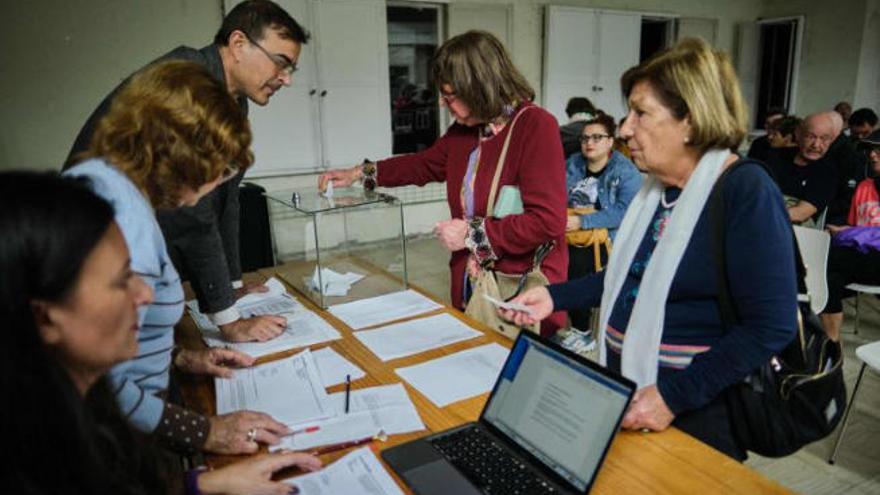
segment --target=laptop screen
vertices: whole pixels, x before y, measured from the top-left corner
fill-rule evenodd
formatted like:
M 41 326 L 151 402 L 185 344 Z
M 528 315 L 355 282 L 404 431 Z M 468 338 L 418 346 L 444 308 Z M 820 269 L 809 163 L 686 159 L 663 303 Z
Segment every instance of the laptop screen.
M 618 426 L 632 393 L 632 387 L 534 339 L 521 337 L 517 339 L 483 414 L 482 420 L 490 424 L 579 490 L 584 492 L 590 483 Z

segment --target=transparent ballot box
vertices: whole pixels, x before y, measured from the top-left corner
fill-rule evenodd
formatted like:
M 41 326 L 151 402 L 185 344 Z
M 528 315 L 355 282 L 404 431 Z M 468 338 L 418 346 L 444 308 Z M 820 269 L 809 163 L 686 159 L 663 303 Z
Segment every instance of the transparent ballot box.
M 276 258 L 281 265 L 276 269 L 278 276 L 299 290 L 321 308 L 407 289 L 406 251 L 402 202 L 392 195 L 376 192 L 368 192 L 361 188 L 336 188 L 331 197 L 323 197 L 315 188 L 267 192 Z

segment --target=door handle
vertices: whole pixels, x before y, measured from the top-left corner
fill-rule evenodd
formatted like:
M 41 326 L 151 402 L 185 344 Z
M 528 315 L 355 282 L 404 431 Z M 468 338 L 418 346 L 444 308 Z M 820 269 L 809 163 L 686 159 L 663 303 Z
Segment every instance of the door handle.
M 328 93 L 328 91 L 326 90 L 322 90 L 320 94 L 321 97 L 325 97 Z
M 309 95 L 312 96 L 316 94 L 317 92 L 317 90 L 313 88 L 309 91 Z

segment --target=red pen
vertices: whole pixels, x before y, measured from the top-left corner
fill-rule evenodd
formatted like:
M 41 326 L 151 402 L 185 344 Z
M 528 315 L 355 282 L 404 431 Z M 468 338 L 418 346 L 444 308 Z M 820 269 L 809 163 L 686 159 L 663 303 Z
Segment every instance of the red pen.
M 310 452 L 313 455 L 317 456 L 366 444 L 376 440 L 383 441 L 387 440 L 387 435 L 381 430 L 378 434 L 368 437 L 352 441 L 327 445 L 316 449 Z
M 311 433 L 316 432 L 320 430 L 320 426 L 315 425 L 317 426 L 311 426 L 297 430 L 292 431 L 284 435 L 281 435 L 284 437 L 298 434 Z

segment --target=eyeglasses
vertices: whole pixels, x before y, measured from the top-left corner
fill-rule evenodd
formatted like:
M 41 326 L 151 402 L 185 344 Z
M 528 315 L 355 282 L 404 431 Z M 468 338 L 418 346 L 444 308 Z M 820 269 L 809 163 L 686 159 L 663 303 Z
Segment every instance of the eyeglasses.
M 275 65 L 278 70 L 287 74 L 287 75 L 291 75 L 298 70 L 296 63 L 292 61 L 285 56 L 278 54 L 273 54 L 268 51 L 259 43 L 246 33 L 244 33 L 249 42 L 261 50 Z
M 240 169 L 236 166 L 229 164 L 222 172 L 220 180 L 220 184 L 224 183 L 234 178 L 239 173 Z
M 604 134 L 592 134 L 590 135 L 583 135 L 579 137 L 580 143 L 599 142 L 603 139 L 612 137 L 610 135 Z
M 441 92 L 440 94 L 440 98 L 445 101 L 446 104 L 449 105 L 456 101 L 458 96 L 454 93 L 445 93 Z

